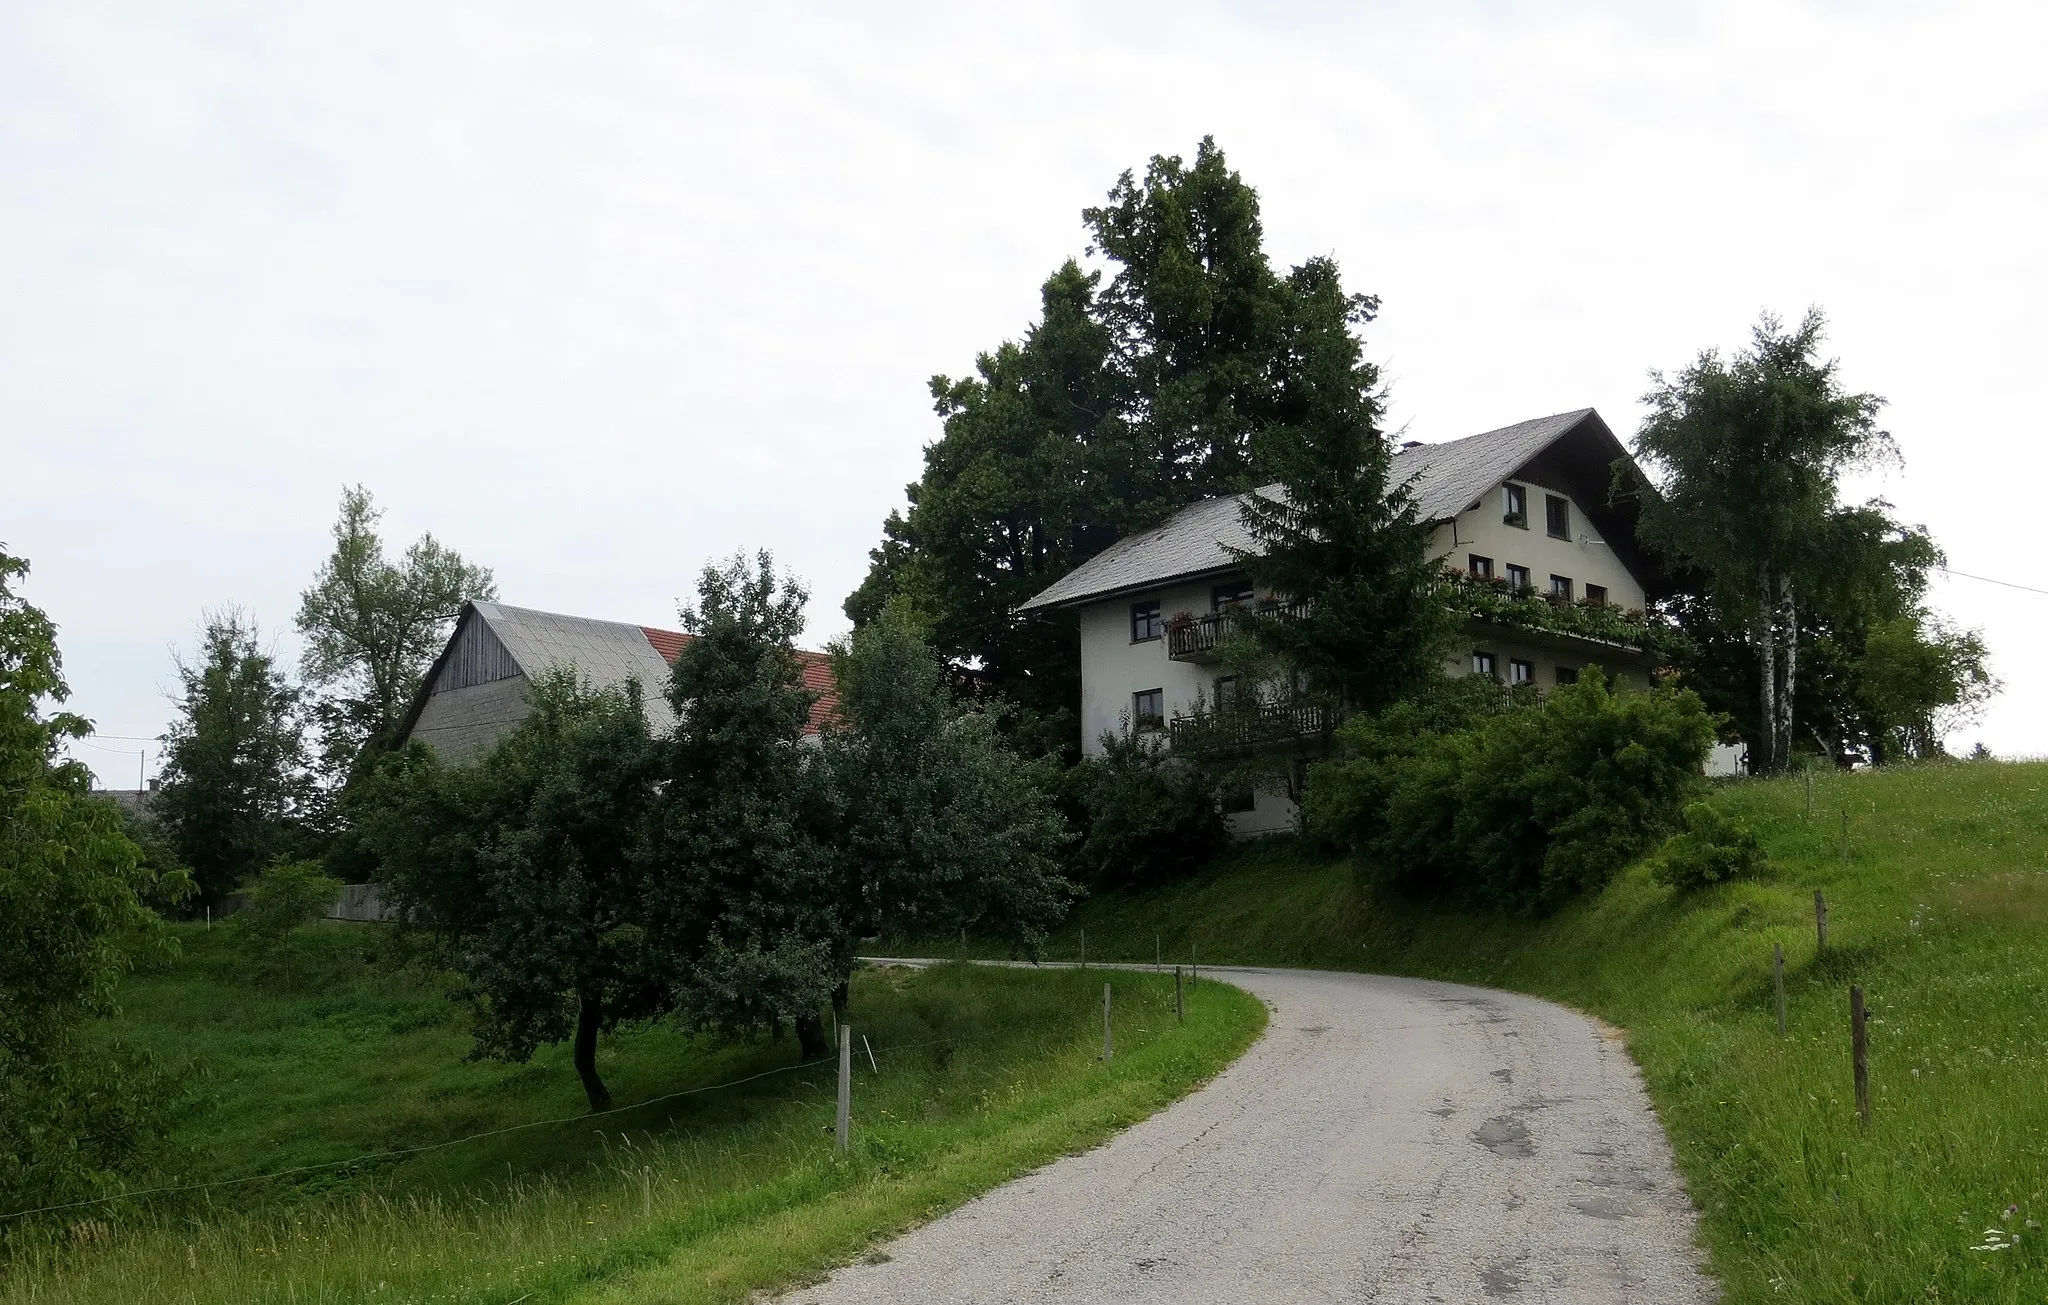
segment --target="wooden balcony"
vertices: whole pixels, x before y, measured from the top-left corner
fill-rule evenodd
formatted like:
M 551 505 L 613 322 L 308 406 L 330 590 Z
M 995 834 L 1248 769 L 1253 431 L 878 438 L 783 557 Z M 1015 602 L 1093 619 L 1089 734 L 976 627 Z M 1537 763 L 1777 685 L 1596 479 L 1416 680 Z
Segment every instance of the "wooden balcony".
M 1194 753 L 1262 747 L 1328 738 L 1336 725 L 1336 713 L 1324 703 L 1292 702 L 1233 708 L 1223 711 L 1174 716 L 1168 725 L 1173 748 Z
M 1228 608 L 1221 612 L 1187 621 L 1168 623 L 1166 633 L 1168 657 L 1173 660 L 1200 663 L 1218 660 L 1221 648 L 1230 636 L 1231 629 L 1246 609 Z M 1263 603 L 1256 609 L 1259 615 L 1298 619 L 1307 614 L 1310 605 L 1305 601 Z

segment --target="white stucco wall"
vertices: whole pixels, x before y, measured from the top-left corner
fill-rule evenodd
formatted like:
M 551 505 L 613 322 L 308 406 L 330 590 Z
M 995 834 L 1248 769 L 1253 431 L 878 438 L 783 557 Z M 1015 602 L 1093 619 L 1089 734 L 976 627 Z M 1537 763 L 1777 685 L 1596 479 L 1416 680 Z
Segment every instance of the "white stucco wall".
M 1165 689 L 1165 716 L 1188 713 L 1200 694 L 1213 696 L 1213 683 L 1223 672 L 1217 666 L 1173 661 L 1168 657 L 1165 637 L 1139 643 L 1131 641 L 1130 609 L 1133 603 L 1153 597 L 1147 594 L 1093 604 L 1079 610 L 1079 624 L 1082 670 L 1081 744 L 1084 755 L 1101 756 L 1101 734 L 1123 730 L 1135 692 L 1153 688 Z M 1213 584 L 1206 582 L 1157 590 L 1164 619 L 1184 611 L 1199 617 L 1211 612 Z
M 1493 559 L 1495 577 L 1506 578 L 1508 565 L 1526 566 L 1535 589 L 1547 593 L 1552 574 L 1573 578 L 1575 597 L 1584 598 L 1587 584 L 1606 586 L 1610 603 L 1629 609 L 1642 609 L 1645 601 L 1642 587 L 1610 549 L 1575 501 L 1571 506 L 1571 539 L 1556 539 L 1546 533 L 1544 495 L 1562 493 L 1529 481 L 1514 481 L 1525 486 L 1528 500 L 1527 528 L 1504 523 L 1504 489 L 1497 486 L 1482 499 L 1479 506 L 1436 528 L 1431 541 L 1436 555 L 1444 564 L 1464 571 L 1473 553 Z

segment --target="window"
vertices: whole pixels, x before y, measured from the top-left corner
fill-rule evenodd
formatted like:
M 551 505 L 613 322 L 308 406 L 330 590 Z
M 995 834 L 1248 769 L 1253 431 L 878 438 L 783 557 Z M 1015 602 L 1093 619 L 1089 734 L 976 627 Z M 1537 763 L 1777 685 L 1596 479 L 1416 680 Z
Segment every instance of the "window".
M 1527 567 L 1509 563 L 1506 568 L 1506 577 L 1510 586 L 1517 590 L 1528 590 L 1531 586 L 1530 572 Z
M 1157 600 L 1132 604 L 1131 610 L 1131 638 L 1133 643 L 1155 640 L 1162 637 L 1164 626 L 1161 613 L 1161 603 Z
M 1488 678 L 1498 678 L 1496 657 L 1494 653 L 1475 650 L 1472 654 L 1472 675 Z
M 1523 528 L 1527 527 L 1527 503 L 1525 487 L 1513 484 L 1503 484 L 1503 520 L 1505 524 Z
M 1248 813 L 1254 811 L 1256 806 L 1255 790 L 1246 789 L 1232 793 L 1227 793 L 1221 800 L 1222 811 L 1226 814 Z
M 1605 586 L 1588 583 L 1585 592 L 1587 602 L 1598 605 L 1605 605 L 1607 601 L 1607 590 Z
M 1493 575 L 1493 559 L 1478 555 L 1468 555 L 1468 574 L 1475 579 L 1491 579 Z
M 1535 680 L 1535 667 L 1533 662 L 1522 659 L 1511 659 L 1509 681 L 1511 685 L 1519 686 L 1533 684 Z
M 1235 675 L 1218 678 L 1215 685 L 1215 703 L 1218 711 L 1228 711 L 1238 704 L 1238 679 Z
M 1247 581 L 1214 586 L 1212 593 L 1212 610 L 1219 613 L 1230 608 L 1250 606 L 1254 597 L 1252 587 Z
M 1577 683 L 1579 676 L 1579 669 L 1574 667 L 1566 667 L 1561 665 L 1555 668 L 1556 683 L 1560 685 L 1568 685 Z
M 1155 731 L 1165 728 L 1163 688 L 1154 688 L 1133 693 L 1132 709 L 1133 725 L 1138 731 Z
M 1569 577 L 1552 574 L 1550 578 L 1550 595 L 1555 598 L 1569 602 L 1573 596 L 1573 580 Z
M 1556 495 L 1546 495 L 1546 529 L 1549 536 L 1561 539 L 1571 539 L 1570 508 L 1569 499 Z

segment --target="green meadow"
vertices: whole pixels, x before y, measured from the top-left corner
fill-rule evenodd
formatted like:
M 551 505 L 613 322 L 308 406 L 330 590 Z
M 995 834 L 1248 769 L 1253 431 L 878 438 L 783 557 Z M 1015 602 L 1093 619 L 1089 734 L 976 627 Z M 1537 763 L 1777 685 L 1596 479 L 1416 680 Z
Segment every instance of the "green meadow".
M 1173 1017 L 1171 976 L 942 968 L 863 970 L 852 986 L 854 1144 L 843 1157 L 832 1148 L 835 1065 L 800 1064 L 793 1040 L 719 1046 L 655 1026 L 606 1039 L 600 1064 L 621 1109 L 591 1117 L 563 1050 L 522 1066 L 470 1062 L 463 1019 L 436 979 L 389 965 L 375 927 L 321 926 L 302 932 L 292 964 L 252 962 L 231 929 L 180 926 L 183 956 L 166 971 L 133 978 L 114 1034 L 183 1071 L 181 1116 L 160 1183 L 199 1189 L 137 1197 L 13 1228 L 0 1271 L 0 1303 L 219 1305 L 242 1302 L 725 1302 L 810 1279 L 886 1237 L 1068 1152 L 1085 1149 L 1191 1090 L 1239 1054 L 1264 1028 L 1264 1008 L 1237 989 L 1203 984 L 1181 1024 Z M 1101 984 L 1115 986 L 1117 1055 L 1101 1063 Z

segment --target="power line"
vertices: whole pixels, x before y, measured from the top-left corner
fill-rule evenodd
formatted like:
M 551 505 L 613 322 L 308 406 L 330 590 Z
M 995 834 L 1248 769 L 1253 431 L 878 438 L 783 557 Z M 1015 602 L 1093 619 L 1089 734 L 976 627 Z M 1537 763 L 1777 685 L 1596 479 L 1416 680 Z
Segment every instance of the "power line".
M 2041 595 L 2048 596 L 2048 590 L 2014 582 L 1957 571 L 1944 567 L 1935 568 L 1946 575 L 1976 580 Z

